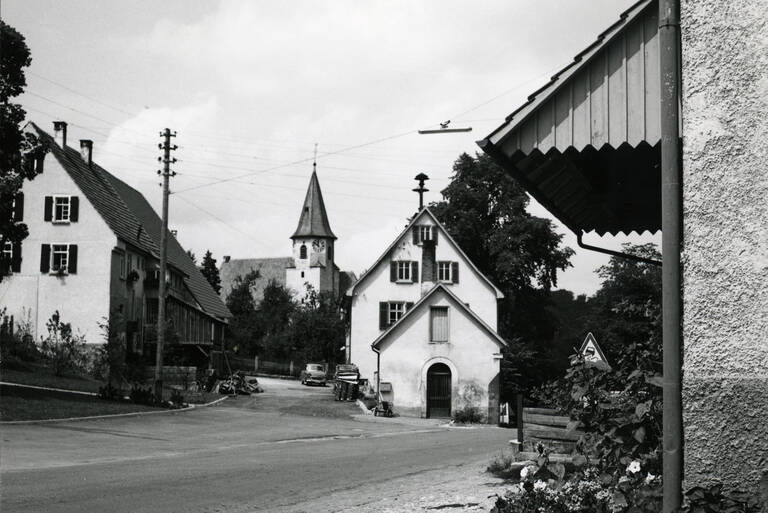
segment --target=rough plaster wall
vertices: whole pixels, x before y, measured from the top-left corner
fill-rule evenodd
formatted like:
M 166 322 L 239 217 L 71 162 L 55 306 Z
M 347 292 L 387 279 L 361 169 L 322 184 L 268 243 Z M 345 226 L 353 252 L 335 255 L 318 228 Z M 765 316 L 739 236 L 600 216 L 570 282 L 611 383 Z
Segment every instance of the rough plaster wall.
M 755 489 L 762 473 L 768 471 L 768 0 L 686 0 L 681 5 L 683 93 L 684 297 L 683 335 L 685 344 L 683 393 L 685 437 L 685 487 L 720 479 L 728 484 Z

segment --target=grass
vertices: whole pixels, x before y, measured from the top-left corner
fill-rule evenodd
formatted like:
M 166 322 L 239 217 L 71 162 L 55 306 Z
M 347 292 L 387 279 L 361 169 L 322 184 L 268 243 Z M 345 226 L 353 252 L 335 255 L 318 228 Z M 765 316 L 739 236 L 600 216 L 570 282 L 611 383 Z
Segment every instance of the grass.
M 80 417 L 159 410 L 157 408 L 129 403 L 114 402 L 102 400 L 96 397 L 62 392 L 55 392 L 7 386 L 2 385 L 0 389 L 0 421 L 33 420 Z
M 33 363 L 25 362 L 22 367 L 11 368 L 3 367 L 0 371 L 0 380 L 7 382 L 38 386 L 96 393 L 100 387 L 105 383 L 88 376 L 56 376 L 49 367 L 41 363 Z

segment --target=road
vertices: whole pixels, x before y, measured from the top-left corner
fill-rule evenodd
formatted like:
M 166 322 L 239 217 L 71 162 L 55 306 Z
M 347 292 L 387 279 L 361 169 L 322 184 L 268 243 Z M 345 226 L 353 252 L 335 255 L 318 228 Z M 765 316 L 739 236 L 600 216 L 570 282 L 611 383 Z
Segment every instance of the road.
M 358 413 L 354 404 L 333 402 L 329 388 L 307 388 L 293 382 L 262 379 L 267 393 L 225 401 L 223 405 L 174 414 L 43 424 L 3 426 L 0 495 L 1 512 L 59 512 L 94 511 L 127 512 L 173 512 L 336 511 L 404 493 L 403 487 L 418 481 L 426 488 L 446 472 L 474 471 L 507 443 L 510 432 L 492 427 L 466 429 L 442 427 L 433 421 L 397 419 L 354 419 L 349 415 Z

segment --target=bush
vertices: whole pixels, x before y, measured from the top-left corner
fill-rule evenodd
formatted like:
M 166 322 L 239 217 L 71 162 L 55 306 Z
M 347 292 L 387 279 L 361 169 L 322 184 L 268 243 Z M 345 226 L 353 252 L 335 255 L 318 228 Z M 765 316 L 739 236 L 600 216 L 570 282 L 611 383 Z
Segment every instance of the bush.
M 499 455 L 494 457 L 489 464 L 486 470 L 495 476 L 505 479 L 512 477 L 517 477 L 513 469 L 516 462 L 514 452 L 506 452 L 502 451 Z
M 465 407 L 457 410 L 452 413 L 452 418 L 454 422 L 466 424 L 475 423 L 481 423 L 485 422 L 485 416 L 477 406 L 465 406 Z
M 110 384 L 108 384 L 99 388 L 97 396 L 101 399 L 113 401 L 119 401 L 123 400 L 123 395 L 122 390 L 114 387 Z
M 39 360 L 42 356 L 36 344 L 32 335 L 32 330 L 31 311 L 25 309 L 26 319 L 19 322 L 14 327 L 12 318 L 6 316 L 6 308 L 0 309 L 0 358 L 4 365 L 11 363 L 12 366 L 27 369 L 25 365 L 18 365 L 22 362 L 34 362 Z
M 179 391 L 174 389 L 171 394 L 170 398 L 170 402 L 173 406 L 178 407 L 184 407 L 186 403 L 183 396 Z
M 50 363 L 56 375 L 60 376 L 68 372 L 80 373 L 85 371 L 87 360 L 85 348 L 85 338 L 80 334 L 73 333 L 71 324 L 62 322 L 58 311 L 55 311 L 46 324 L 48 336 L 41 341 L 41 351 L 43 355 Z
M 156 402 L 153 390 L 151 386 L 145 388 L 138 385 L 134 385 L 131 390 L 129 396 L 131 401 L 136 404 L 146 405 L 151 406 L 155 406 Z

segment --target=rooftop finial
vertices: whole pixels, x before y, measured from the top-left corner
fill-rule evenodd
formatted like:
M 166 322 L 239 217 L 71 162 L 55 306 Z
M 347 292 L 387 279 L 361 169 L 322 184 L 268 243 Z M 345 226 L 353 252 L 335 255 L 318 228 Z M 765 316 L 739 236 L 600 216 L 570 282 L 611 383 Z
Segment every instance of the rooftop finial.
M 419 186 L 412 191 L 419 193 L 419 211 L 423 210 L 423 193 L 430 191 L 424 187 L 424 182 L 430 178 L 424 173 L 419 173 L 414 179 L 419 182 Z
M 317 161 L 317 155 L 318 143 L 315 143 L 314 146 L 314 156 L 313 167 L 313 171 L 316 171 Z

